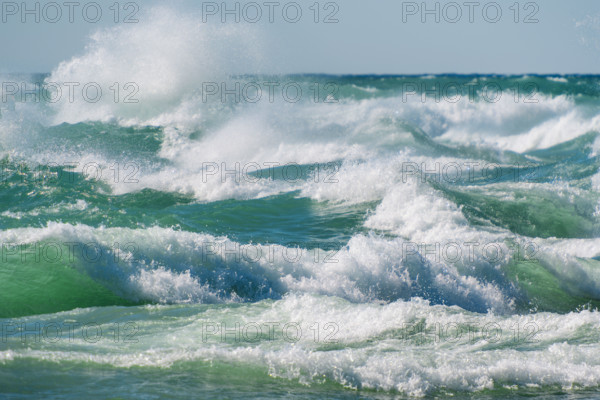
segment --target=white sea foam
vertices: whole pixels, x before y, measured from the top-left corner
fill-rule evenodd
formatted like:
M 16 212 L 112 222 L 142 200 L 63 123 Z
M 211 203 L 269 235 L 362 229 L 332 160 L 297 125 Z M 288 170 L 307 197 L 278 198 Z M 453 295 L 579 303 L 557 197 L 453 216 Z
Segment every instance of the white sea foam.
M 453 307 L 433 306 L 421 300 L 403 301 L 386 304 L 356 304 L 333 298 L 309 295 L 288 295 L 283 300 L 209 310 L 203 308 L 175 320 L 169 317 L 170 308 L 151 306 L 136 309 L 136 313 L 143 321 L 135 342 L 117 343 L 111 340 L 102 340 L 96 343 L 86 342 L 77 330 L 73 340 L 42 344 L 32 343 L 29 349 L 17 348 L 0 352 L 0 363 L 6 364 L 24 357 L 53 362 L 69 361 L 90 362 L 120 367 L 146 366 L 166 368 L 180 362 L 225 362 L 245 368 L 249 365 L 268 369 L 271 376 L 282 379 L 298 380 L 304 384 L 317 385 L 325 379 L 348 388 L 367 388 L 398 391 L 411 396 L 423 397 L 441 388 L 463 391 L 475 391 L 500 387 L 527 388 L 557 385 L 568 391 L 583 387 L 595 388 L 600 377 L 600 347 L 588 339 L 600 333 L 598 313 L 585 311 L 563 315 L 548 313 L 502 317 L 491 314 L 472 314 Z M 245 340 L 241 333 L 237 338 L 232 332 L 236 324 L 259 326 L 278 323 L 280 331 L 286 323 L 293 323 L 292 335 L 294 343 L 285 339 L 281 332 L 265 337 L 258 343 Z M 31 324 L 33 320 L 49 323 L 66 318 L 73 321 L 95 321 L 108 331 L 112 323 L 101 310 L 88 309 L 25 319 Z M 230 330 L 227 341 L 222 341 L 220 332 L 208 335 L 207 324 L 214 328 L 216 323 L 223 324 Z M 331 349 L 326 340 L 334 340 L 338 343 Z M 335 329 L 323 329 L 327 324 Z
M 61 63 L 46 80 L 50 83 L 76 82 L 83 86 L 89 83 L 96 83 L 102 88 L 103 94 L 98 102 L 86 101 L 82 95 L 76 96 L 74 103 L 66 96 L 61 96 L 54 106 L 56 112 L 53 121 L 56 125 L 62 122 L 73 123 L 83 121 L 118 121 L 124 124 L 163 124 L 174 119 L 183 124 L 196 121 L 202 116 L 195 113 L 184 115 L 186 103 L 205 82 L 219 81 L 236 72 L 236 66 L 242 62 L 246 69 L 238 72 L 259 72 L 260 56 L 260 43 L 258 31 L 248 26 L 236 25 L 219 26 L 218 30 L 207 24 L 203 24 L 194 16 L 175 11 L 169 7 L 153 7 L 148 10 L 141 23 L 125 25 L 97 31 L 90 39 L 84 54 Z M 120 85 L 122 97 L 115 101 L 113 88 L 116 81 Z M 136 102 L 125 102 L 125 95 L 137 92 L 130 98 Z M 124 86 L 128 83 L 133 83 L 139 91 Z
M 316 293 L 335 296 L 359 302 L 404 299 L 416 296 L 428 297 L 478 311 L 495 310 L 499 312 L 511 312 L 510 285 L 503 287 L 486 280 L 486 265 L 482 263 L 473 275 L 462 275 L 457 268 L 442 260 L 428 259 L 416 251 L 412 251 L 402 239 L 386 239 L 375 236 L 356 235 L 339 251 L 312 250 L 305 248 L 290 248 L 278 245 L 252 245 L 235 243 L 226 238 L 156 227 L 139 230 L 120 228 L 94 228 L 83 225 L 49 223 L 46 228 L 22 228 L 3 231 L 0 236 L 3 243 L 33 243 L 41 241 L 90 244 L 105 256 L 98 260 L 82 257 L 76 252 L 76 266 L 84 272 L 116 293 L 132 300 L 149 300 L 166 303 L 209 302 L 225 302 L 277 297 L 289 292 Z M 236 257 L 229 256 L 225 249 L 240 249 Z

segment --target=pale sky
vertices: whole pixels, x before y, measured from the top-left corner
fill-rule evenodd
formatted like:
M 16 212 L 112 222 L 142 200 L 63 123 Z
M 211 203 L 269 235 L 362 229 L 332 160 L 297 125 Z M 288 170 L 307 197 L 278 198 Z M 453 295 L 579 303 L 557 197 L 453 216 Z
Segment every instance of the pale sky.
M 316 0 L 296 1 L 303 13 L 299 23 L 284 21 L 282 8 L 287 5 L 287 17 L 294 19 L 296 6 L 284 0 L 273 6 L 274 23 L 269 23 L 268 0 L 261 0 L 254 3 L 259 5 L 263 14 L 255 25 L 243 19 L 253 19 L 257 14 L 248 1 L 240 1 L 240 24 L 247 24 L 261 30 L 265 39 L 263 50 L 269 63 L 263 72 L 290 73 L 369 74 L 483 73 L 521 74 L 528 73 L 600 73 L 600 1 L 592 0 L 495 1 L 470 2 L 439 2 L 439 13 L 421 15 L 421 1 L 375 0 L 371 2 L 356 0 L 323 1 L 318 3 L 318 23 L 314 23 Z M 39 23 L 35 22 L 36 12 L 23 15 L 20 2 L 2 2 L 0 26 L 0 72 L 50 72 L 62 61 L 82 53 L 89 36 L 97 29 L 115 26 L 113 9 L 109 9 L 116 0 L 98 0 L 103 15 L 96 24 L 83 19 L 83 6 L 88 4 L 87 16 L 90 21 L 95 18 L 95 6 L 83 0 L 73 8 L 73 24 L 69 20 L 69 7 L 58 1 L 62 16 L 58 17 L 55 6 L 46 6 L 47 2 L 39 3 Z M 189 15 L 197 16 L 199 23 L 203 23 L 203 13 L 208 24 L 221 25 L 220 2 L 207 2 L 182 0 L 177 2 L 144 1 L 136 3 L 139 11 L 126 1 L 120 2 L 119 24 L 131 11 L 143 25 L 145 12 L 154 4 L 162 4 L 185 11 Z M 436 1 L 427 1 L 426 9 L 435 10 Z M 35 1 L 26 1 L 27 8 L 35 11 Z M 498 22 L 493 23 L 498 8 L 503 12 Z M 234 23 L 235 14 L 226 15 L 227 23 Z M 323 23 L 329 14 L 338 23 Z M 228 7 L 235 10 L 235 2 L 227 1 Z M 519 14 L 515 13 L 514 3 L 519 5 Z

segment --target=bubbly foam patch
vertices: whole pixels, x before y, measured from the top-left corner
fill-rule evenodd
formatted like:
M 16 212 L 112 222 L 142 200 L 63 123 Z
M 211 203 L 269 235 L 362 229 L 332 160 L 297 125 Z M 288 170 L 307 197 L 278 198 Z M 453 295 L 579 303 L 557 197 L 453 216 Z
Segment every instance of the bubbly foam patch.
M 117 343 L 109 339 L 92 343 L 84 340 L 79 327 L 73 334 L 74 340 L 32 345 L 0 352 L 0 363 L 7 364 L 25 357 L 53 362 L 72 361 L 85 363 L 91 362 L 119 367 L 138 366 L 168 368 L 183 362 L 228 362 L 245 369 L 248 365 L 262 369 L 273 378 L 296 380 L 311 386 L 329 381 L 350 389 L 372 389 L 397 392 L 421 398 L 437 390 L 480 391 L 484 389 L 550 387 L 557 385 L 567 391 L 596 387 L 600 376 L 600 347 L 587 339 L 599 335 L 600 326 L 597 312 L 583 311 L 564 315 L 549 313 L 507 316 L 468 313 L 455 307 L 433 306 L 421 300 L 402 301 L 385 304 L 355 304 L 339 299 L 304 294 L 287 296 L 280 300 L 216 309 L 189 309 L 186 315 L 173 320 L 172 315 L 178 309 L 162 306 L 149 306 L 126 310 L 114 309 L 115 314 L 128 319 L 132 310 L 141 321 L 135 342 Z M 102 310 L 88 309 L 47 316 L 22 318 L 25 323 L 64 321 L 95 321 L 103 329 L 109 330 L 114 322 Z M 277 327 L 256 342 L 252 331 L 242 331 L 247 326 Z M 289 322 L 294 326 L 284 337 L 282 328 Z M 220 334 L 225 326 L 230 331 L 224 340 Z M 18 335 L 7 340 L 20 343 Z

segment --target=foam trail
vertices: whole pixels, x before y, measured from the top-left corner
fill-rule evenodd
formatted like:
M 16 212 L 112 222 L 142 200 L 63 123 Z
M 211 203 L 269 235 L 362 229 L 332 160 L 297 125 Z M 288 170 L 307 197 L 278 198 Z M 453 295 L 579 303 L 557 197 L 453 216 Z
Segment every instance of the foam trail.
M 485 390 L 506 390 L 512 393 L 520 389 L 539 390 L 549 387 L 569 392 L 584 388 L 594 390 L 600 378 L 598 364 L 600 349 L 596 343 L 587 343 L 584 350 L 580 346 L 590 337 L 597 336 L 600 330 L 597 312 L 584 311 L 565 315 L 542 313 L 532 316 L 517 315 L 505 317 L 466 313 L 461 310 L 432 305 L 421 300 L 401 301 L 385 304 L 356 304 L 333 298 L 303 294 L 287 296 L 277 301 L 208 309 L 198 306 L 188 309 L 185 317 L 173 320 L 180 307 L 149 306 L 134 308 L 137 317 L 144 319 L 144 330 L 134 341 L 122 343 L 106 340 L 91 343 L 83 338 L 81 327 L 72 332 L 77 351 L 72 350 L 62 342 L 48 345 L 33 343 L 29 349 L 0 350 L 0 363 L 7 367 L 26 358 L 47 363 L 93 363 L 111 367 L 181 368 L 190 362 L 198 369 L 206 363 L 215 367 L 225 361 L 234 371 L 265 370 L 281 384 L 289 380 L 317 388 L 324 383 L 331 382 L 348 389 L 371 389 L 419 397 L 431 396 L 441 388 L 447 391 L 474 392 Z M 95 321 L 102 329 L 109 330 L 112 322 L 101 310 L 89 309 L 69 312 L 59 316 L 52 315 L 27 318 L 25 322 L 60 323 L 64 317 L 74 321 Z M 256 341 L 253 334 L 234 336 L 236 323 L 246 327 L 274 326 L 275 321 L 294 321 L 295 327 L 287 340 L 280 327 Z M 227 324 L 230 333 L 224 341 L 218 330 L 208 334 L 208 327 L 214 328 L 215 320 Z M 113 313 L 124 318 L 130 310 L 114 308 Z M 11 342 L 20 340 L 18 334 L 7 338 Z M 516 326 L 526 331 L 515 337 Z M 322 336 L 315 340 L 317 326 Z M 521 351 L 513 349 L 517 343 Z

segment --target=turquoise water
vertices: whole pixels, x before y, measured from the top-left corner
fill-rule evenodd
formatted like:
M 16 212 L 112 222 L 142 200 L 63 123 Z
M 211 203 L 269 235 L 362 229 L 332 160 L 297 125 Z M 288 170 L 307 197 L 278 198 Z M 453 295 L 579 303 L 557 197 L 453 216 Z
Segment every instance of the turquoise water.
M 560 399 L 596 398 L 600 390 L 600 76 L 434 76 L 218 75 L 191 76 L 181 60 L 161 60 L 140 72 L 146 49 L 142 48 L 131 65 L 116 57 L 127 48 L 100 34 L 84 55 L 66 61 L 49 74 L 8 76 L 2 79 L 37 86 L 40 102 L 32 95 L 3 102 L 0 124 L 0 394 L 8 398 L 182 398 L 282 398 L 383 399 L 416 397 L 509 398 L 520 396 Z M 246 97 L 207 95 L 205 82 L 252 88 L 270 81 L 301 88 L 303 95 L 293 102 L 279 92 L 252 102 Z M 45 101 L 43 83 L 98 82 L 109 95 L 94 103 L 82 99 Z M 136 77 L 138 103 L 115 102 L 108 87 L 130 75 Z M 104 70 L 94 70 L 98 57 L 107 57 Z

